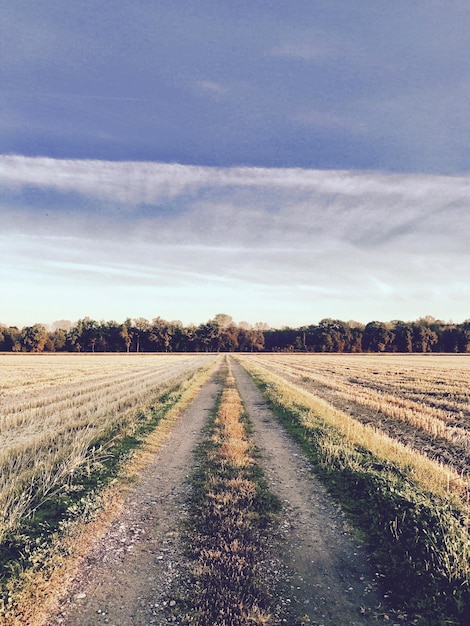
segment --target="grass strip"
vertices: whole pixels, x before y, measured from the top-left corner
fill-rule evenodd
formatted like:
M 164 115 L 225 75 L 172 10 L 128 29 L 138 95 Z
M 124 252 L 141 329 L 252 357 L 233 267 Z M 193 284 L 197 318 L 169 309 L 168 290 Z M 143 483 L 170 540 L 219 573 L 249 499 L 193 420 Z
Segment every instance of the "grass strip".
M 137 414 L 134 422 L 121 431 L 114 430 L 93 443 L 86 461 L 72 477 L 45 500 L 38 502 L 33 514 L 24 519 L 19 527 L 10 533 L 0 547 L 0 625 L 17 626 L 26 623 L 30 626 L 43 624 L 49 607 L 64 589 L 65 580 L 74 563 L 87 548 L 93 538 L 103 530 L 119 510 L 126 494 L 138 474 L 153 457 L 170 431 L 175 421 L 213 371 L 214 361 L 209 366 L 201 368 L 177 385 L 156 398 Z
M 346 435 L 327 421 L 324 415 L 315 412 L 294 387 L 267 372 L 243 363 L 262 392 L 271 409 L 294 439 L 301 444 L 312 464 L 313 470 L 323 481 L 332 495 L 341 503 L 363 535 L 384 572 L 395 602 L 404 604 L 410 613 L 419 617 L 422 622 L 434 626 L 470 624 L 470 549 L 468 512 L 456 505 L 454 500 L 427 490 L 413 480 L 412 468 L 407 472 L 382 457 L 378 457 L 365 447 L 349 440 Z
M 199 626 L 247 626 L 272 624 L 271 596 L 266 579 L 261 570 L 261 565 L 266 558 L 267 537 L 275 524 L 281 503 L 269 490 L 255 458 L 255 450 L 250 437 L 248 422 L 229 365 L 222 374 L 225 380 L 222 393 L 207 431 L 207 437 L 197 450 L 197 468 L 191 479 L 192 491 L 188 520 L 186 525 L 187 551 L 193 563 L 193 583 L 186 622 Z

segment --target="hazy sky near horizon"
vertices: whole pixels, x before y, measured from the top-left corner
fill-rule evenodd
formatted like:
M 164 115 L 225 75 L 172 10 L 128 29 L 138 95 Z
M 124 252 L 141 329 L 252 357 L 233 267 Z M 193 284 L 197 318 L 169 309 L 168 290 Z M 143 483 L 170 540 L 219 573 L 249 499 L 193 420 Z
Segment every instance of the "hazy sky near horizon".
M 264 321 L 274 326 L 311 324 L 327 317 L 367 321 L 417 318 L 427 314 L 460 322 L 470 317 L 470 77 L 469 54 L 470 6 L 467 1 L 295 0 L 208 1 L 108 0 L 59 1 L 0 0 L 0 322 L 21 325 L 82 317 L 121 321 L 126 317 L 157 317 L 200 323 L 222 311 L 248 322 Z

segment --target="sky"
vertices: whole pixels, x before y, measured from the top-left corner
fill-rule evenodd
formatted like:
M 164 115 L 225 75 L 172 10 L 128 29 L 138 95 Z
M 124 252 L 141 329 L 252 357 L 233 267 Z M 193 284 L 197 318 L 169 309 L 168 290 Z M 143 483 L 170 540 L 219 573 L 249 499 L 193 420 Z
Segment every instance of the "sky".
M 470 318 L 470 15 L 470 4 L 466 1 L 408 0 L 237 0 L 80 0 L 0 0 L 0 323 L 21 326 L 89 316 L 97 320 L 158 317 L 198 324 L 223 311 L 238 321 L 265 322 L 275 327 L 308 325 L 329 317 L 362 322 L 417 319 L 426 315 L 457 322 Z

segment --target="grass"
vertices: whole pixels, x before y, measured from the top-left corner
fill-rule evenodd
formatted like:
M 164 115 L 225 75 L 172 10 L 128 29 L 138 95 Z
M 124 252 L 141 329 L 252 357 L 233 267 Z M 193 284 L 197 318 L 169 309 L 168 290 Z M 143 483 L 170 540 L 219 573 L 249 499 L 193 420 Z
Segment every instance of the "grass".
M 295 439 L 300 442 L 310 459 L 314 469 L 359 527 L 385 572 L 396 601 L 405 604 L 410 614 L 419 614 L 424 622 L 433 626 L 470 623 L 470 562 L 468 483 L 454 471 L 450 482 L 448 469 L 385 435 L 378 430 L 357 422 L 343 412 L 268 371 L 241 358 L 263 392 L 272 409 Z
M 266 538 L 274 524 L 281 503 L 269 491 L 256 458 L 256 453 L 250 437 L 248 422 L 229 365 L 224 378 L 224 388 L 209 426 L 206 439 L 197 450 L 197 469 L 192 478 L 192 493 L 189 518 L 186 526 L 188 553 L 193 563 L 194 584 L 186 618 L 188 623 L 200 626 L 232 626 L 265 625 L 273 623 L 270 591 L 260 568 L 266 557 Z
M 153 398 L 146 406 L 134 410 L 133 419 L 117 420 L 114 427 L 95 440 L 86 451 L 85 462 L 77 463 L 74 472 L 68 475 L 66 481 L 57 480 L 45 496 L 44 490 L 39 491 L 40 500 L 33 490 L 30 495 L 28 514 L 18 519 L 13 527 L 4 533 L 0 554 L 0 623 L 11 625 L 42 623 L 37 614 L 39 607 L 47 607 L 64 583 L 64 573 L 79 553 L 99 530 L 122 499 L 128 484 L 141 468 L 155 453 L 174 421 L 209 375 L 215 359 L 206 360 L 206 366 L 201 368 L 199 361 L 193 361 L 196 368 L 179 376 L 179 382 Z

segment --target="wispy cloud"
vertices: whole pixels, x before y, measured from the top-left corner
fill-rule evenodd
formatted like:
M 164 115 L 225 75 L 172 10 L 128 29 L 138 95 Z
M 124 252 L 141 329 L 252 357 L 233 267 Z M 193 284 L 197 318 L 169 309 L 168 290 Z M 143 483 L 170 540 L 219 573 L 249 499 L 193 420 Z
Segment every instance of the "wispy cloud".
M 203 92 L 215 97 L 219 97 L 224 96 L 228 93 L 229 89 L 227 86 L 219 82 L 211 80 L 199 80 L 196 84 L 199 91 Z
M 12 155 L 0 156 L 0 185 L 11 187 L 35 186 L 66 192 L 71 191 L 90 196 L 128 203 L 148 202 L 162 198 L 176 196 L 207 188 L 267 188 L 338 194 L 354 197 L 370 194 L 386 197 L 420 199 L 456 200 L 466 198 L 470 189 L 470 176 L 451 176 L 400 174 L 292 168 L 231 167 L 225 168 L 183 165 L 175 163 L 117 162 L 86 160 L 61 160 L 49 158 L 35 158 Z
M 0 156 L 0 185 L 14 196 L 26 189 L 42 190 L 41 208 L 47 209 L 47 193 L 54 194 L 54 205 L 60 205 L 61 211 L 53 216 L 60 223 L 81 219 L 81 204 L 67 212 L 80 197 L 87 198 L 88 209 L 95 207 L 96 224 L 108 223 L 109 232 L 121 229 L 122 223 L 129 232 L 141 233 L 140 224 L 151 233 L 156 228 L 167 241 L 183 241 L 191 231 L 196 239 L 208 244 L 214 236 L 225 244 L 233 235 L 243 244 L 258 242 L 283 242 L 287 246 L 302 244 L 313 239 L 331 238 L 350 241 L 357 245 L 372 246 L 418 234 L 439 241 L 444 246 L 461 246 L 470 225 L 470 176 L 457 177 L 292 169 L 240 168 L 216 168 L 157 163 L 79 161 Z M 28 204 L 16 209 L 4 202 L 1 208 L 4 215 L 26 212 L 35 213 L 35 207 L 31 195 Z M 22 202 L 16 198 L 16 206 Z
M 239 168 L 216 168 L 157 163 L 78 161 L 2 156 L 0 160 L 0 212 L 2 225 L 0 259 L 7 285 L 15 274 L 20 283 L 35 274 L 64 285 L 67 281 L 108 289 L 110 280 L 119 289 L 169 289 L 176 296 L 179 290 L 222 290 L 227 293 L 273 290 L 270 299 L 281 292 L 308 304 L 316 293 L 324 301 L 340 301 L 346 317 L 367 318 L 357 312 L 367 304 L 375 308 L 374 317 L 380 317 L 379 303 L 410 309 L 410 302 L 427 299 L 436 306 L 420 311 L 441 314 L 436 308 L 441 292 L 448 301 L 462 302 L 466 277 L 470 271 L 467 236 L 470 229 L 470 176 L 455 177 L 295 169 Z
M 293 119 L 302 125 L 318 129 L 347 131 L 357 133 L 363 133 L 366 129 L 366 125 L 363 120 L 359 121 L 350 115 L 341 114 L 337 114 L 331 111 L 317 110 L 304 110 L 294 114 Z

